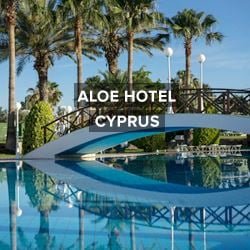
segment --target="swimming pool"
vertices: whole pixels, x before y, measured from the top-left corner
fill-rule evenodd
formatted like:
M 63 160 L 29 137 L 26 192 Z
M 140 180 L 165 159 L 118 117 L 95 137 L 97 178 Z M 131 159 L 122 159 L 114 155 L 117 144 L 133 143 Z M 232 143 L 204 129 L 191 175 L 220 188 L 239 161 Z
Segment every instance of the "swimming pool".
M 170 156 L 160 156 L 127 157 L 108 159 L 103 159 L 104 163 L 61 160 L 51 161 L 4 162 L 0 164 L 0 249 L 175 249 L 249 249 L 250 229 L 250 211 L 249 200 L 250 194 L 249 181 L 250 177 L 249 172 L 250 160 L 249 156 L 225 158 L 184 159 L 180 161 Z

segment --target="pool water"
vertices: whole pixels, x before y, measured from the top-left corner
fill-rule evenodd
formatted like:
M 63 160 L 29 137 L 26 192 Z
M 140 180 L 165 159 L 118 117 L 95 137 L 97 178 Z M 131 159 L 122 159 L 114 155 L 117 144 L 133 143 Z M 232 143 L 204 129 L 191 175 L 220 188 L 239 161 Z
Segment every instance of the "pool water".
M 249 249 L 250 231 L 250 207 L 248 201 L 250 197 L 249 178 L 249 171 L 250 159 L 248 155 L 240 157 L 223 159 L 217 158 L 187 159 L 180 161 L 170 156 L 150 156 L 109 159 L 104 160 L 105 164 L 97 162 L 61 161 L 48 161 L 8 162 L 0 163 L 0 249 L 140 249 Z M 220 197 L 226 196 L 229 191 L 231 195 L 224 201 Z M 203 197 L 216 197 L 211 200 L 196 198 Z
M 148 178 L 159 180 L 164 182 L 173 183 L 191 186 L 196 186 L 210 188 L 229 188 L 250 187 L 250 159 L 249 155 L 245 153 L 243 156 L 239 157 L 212 157 L 194 158 L 178 159 L 174 156 L 156 155 L 152 155 L 137 157 L 116 158 L 112 159 L 105 159 L 106 163 L 115 167 L 124 169 L 125 171 Z

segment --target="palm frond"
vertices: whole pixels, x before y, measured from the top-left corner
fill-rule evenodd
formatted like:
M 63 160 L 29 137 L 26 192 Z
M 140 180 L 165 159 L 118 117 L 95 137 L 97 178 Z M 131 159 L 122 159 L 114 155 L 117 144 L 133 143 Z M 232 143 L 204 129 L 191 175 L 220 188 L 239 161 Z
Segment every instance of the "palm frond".
M 16 72 L 17 70 L 17 75 L 19 76 L 23 70 L 23 69 L 26 64 L 27 63 L 31 60 L 30 59 L 29 55 L 24 56 L 19 58 L 17 63 L 17 67 Z
M 224 35 L 222 33 L 218 32 L 211 32 L 207 34 L 206 35 L 205 40 L 206 38 L 206 42 L 209 46 L 213 41 L 223 42 L 222 41 L 224 37 Z

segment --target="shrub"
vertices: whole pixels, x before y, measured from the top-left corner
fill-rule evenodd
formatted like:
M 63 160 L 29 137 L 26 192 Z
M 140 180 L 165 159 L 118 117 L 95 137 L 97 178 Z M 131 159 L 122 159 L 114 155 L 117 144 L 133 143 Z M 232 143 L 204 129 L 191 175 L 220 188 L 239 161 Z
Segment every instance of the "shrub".
M 200 128 L 198 129 L 194 129 L 193 140 L 193 142 L 194 146 L 205 145 L 217 144 L 219 143 L 219 139 L 220 131 L 217 129 L 204 128 Z
M 132 144 L 139 148 L 144 150 L 146 152 L 153 152 L 157 150 L 162 150 L 166 149 L 165 134 L 163 133 L 151 136 L 149 136 L 144 138 L 138 139 L 130 143 Z
M 32 108 L 25 120 L 25 125 L 23 141 L 23 153 L 25 154 L 43 145 L 44 143 L 44 132 L 42 128 L 45 125 L 54 120 L 54 118 L 50 104 L 40 101 L 42 102 L 37 102 Z M 51 126 L 50 128 L 53 132 L 54 130 L 55 126 Z M 49 138 L 52 134 L 48 134 L 47 137 Z
M 194 129 L 193 140 L 193 144 L 194 146 L 205 145 L 218 144 L 219 142 L 220 130 L 212 128 L 201 128 L 197 129 Z M 208 107 L 207 109 L 207 113 L 210 114 L 215 114 L 216 112 L 215 108 L 211 107 Z

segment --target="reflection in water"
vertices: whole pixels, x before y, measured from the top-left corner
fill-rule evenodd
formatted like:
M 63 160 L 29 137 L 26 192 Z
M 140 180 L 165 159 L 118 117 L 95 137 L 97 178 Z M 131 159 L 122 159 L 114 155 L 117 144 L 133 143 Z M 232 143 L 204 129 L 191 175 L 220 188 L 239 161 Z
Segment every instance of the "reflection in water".
M 83 201 L 82 192 L 83 191 L 78 191 L 77 194 L 77 198 L 79 202 L 78 209 L 79 213 L 78 211 L 79 223 L 78 223 L 79 225 L 79 249 L 82 250 L 84 249 L 84 210 L 82 206 Z
M 17 188 L 17 211 L 16 213 L 19 218 L 22 214 L 22 209 L 20 207 L 20 186 L 21 182 L 20 181 L 21 177 L 20 176 L 22 172 L 21 170 L 22 166 L 23 161 L 22 163 L 22 161 L 18 161 L 16 164 L 17 176 L 17 186 L 16 184 Z
M 33 207 L 34 207 L 39 211 L 40 215 L 40 225 L 39 230 L 35 237 L 36 243 L 38 249 L 50 249 L 55 243 L 55 237 L 50 236 L 50 230 L 49 215 L 51 211 L 58 209 L 57 198 L 49 194 L 52 192 L 55 192 L 56 188 L 55 184 L 56 180 L 48 176 L 37 170 L 33 169 L 25 164 L 24 169 L 24 179 L 25 189 L 28 196 Z
M 152 155 L 154 156 L 146 156 L 134 158 L 124 158 L 106 159 L 107 163 L 125 170 L 134 174 L 149 178 L 167 182 L 193 186 L 197 186 L 209 188 L 224 188 L 247 187 L 250 185 L 250 159 L 247 157 L 238 157 L 222 158 L 218 157 L 190 158 L 185 159 L 181 162 L 177 161 L 175 157 L 171 157 Z
M 240 232 L 243 237 L 250 232 L 250 208 L 249 204 L 223 207 L 178 207 L 166 205 L 162 202 L 158 203 L 136 202 L 129 202 L 120 198 L 77 188 L 73 184 L 62 181 L 60 177 L 56 178 L 44 173 L 25 164 L 20 168 L 11 163 L 3 165 L 5 170 L 0 166 L 0 189 L 7 183 L 8 193 L 8 203 L 9 211 L 7 215 L 0 206 L 1 219 L 9 214 L 9 243 L 2 237 L 5 233 L 2 220 L 0 220 L 0 249 L 22 249 L 137 249 L 141 248 L 160 249 L 166 248 L 177 249 L 207 249 L 208 245 L 222 248 L 230 238 L 232 233 Z M 223 182 L 222 173 L 222 163 L 215 159 L 208 161 L 200 158 L 199 163 L 195 159 L 187 162 L 184 168 L 189 169 L 188 178 L 182 179 L 184 175 L 178 179 L 194 185 L 213 187 L 221 187 Z M 158 159 L 159 169 L 154 176 L 168 182 L 171 175 L 169 162 L 174 160 Z M 140 170 L 143 175 L 149 177 L 151 172 L 157 168 L 152 162 L 144 166 L 145 170 Z M 238 186 L 244 186 L 247 182 L 237 182 Z M 122 160 L 118 160 L 114 163 L 121 166 Z M 129 162 L 127 169 L 131 166 L 136 166 Z M 246 246 L 243 238 L 240 244 Z M 237 247 L 237 243 L 229 243 Z M 33 218 L 30 222 L 30 214 Z M 201 178 L 200 183 L 196 180 Z M 220 239 L 216 237 L 221 234 Z M 0 205 L 3 203 L 0 198 Z M 18 212 L 22 208 L 22 213 Z
M 203 186 L 209 188 L 219 188 L 219 187 L 221 183 L 221 175 L 222 171 L 220 167 L 221 163 L 219 158 L 201 158 L 199 159 L 194 159 L 194 165 L 197 166 L 193 172 L 192 184 L 194 185 Z
M 127 163 L 125 163 L 123 159 L 113 159 L 113 161 L 117 160 L 115 166 L 119 166 L 123 168 L 123 169 L 127 171 L 141 176 L 159 180 L 162 181 L 166 181 L 167 179 L 166 164 L 166 160 L 162 157 L 157 156 L 153 155 L 154 156 L 147 156 L 127 159 Z
M 131 220 L 130 225 L 131 223 L 130 230 L 131 245 L 131 249 L 134 250 L 136 249 L 136 245 L 135 234 L 135 212 L 132 210 L 130 213 Z
M 9 222 L 10 240 L 11 238 L 10 243 L 11 249 L 13 250 L 17 249 L 16 230 L 16 213 L 17 209 L 16 204 L 16 176 L 17 178 L 16 168 L 15 168 L 11 166 L 7 166 L 6 171 L 7 169 L 7 181 L 8 187 L 9 207 Z
M 233 231 L 237 232 L 238 227 L 244 231 L 244 226 L 246 226 L 246 230 L 249 231 L 249 216 L 250 206 L 219 207 L 211 208 L 195 208 L 167 207 L 163 205 L 156 204 L 150 206 L 146 204 L 119 202 L 100 195 L 89 193 L 83 193 L 84 198 L 81 205 L 74 197 L 77 189 L 71 188 L 72 192 L 72 199 L 74 206 L 80 206 L 88 213 L 96 214 L 99 218 L 96 222 L 107 219 L 105 227 L 109 233 L 109 237 L 108 246 L 112 249 L 122 249 L 122 244 L 119 238 L 120 234 L 123 233 L 125 227 L 130 224 L 130 249 L 136 249 L 136 225 L 148 226 L 152 228 L 156 228 L 160 227 L 171 231 L 171 248 L 174 249 L 175 241 L 175 232 L 181 231 L 179 232 L 188 231 L 188 239 L 189 249 L 195 249 L 195 234 L 198 232 L 203 232 L 203 239 L 204 249 L 206 249 L 206 231 L 211 232 L 218 231 L 225 232 L 228 230 L 229 232 Z M 60 192 L 53 194 L 60 199 L 66 199 L 66 197 L 58 197 Z

